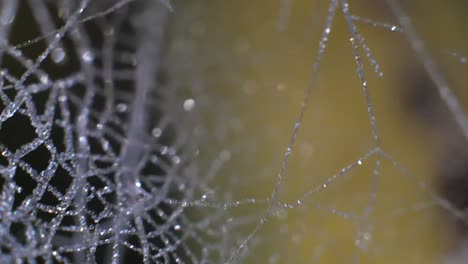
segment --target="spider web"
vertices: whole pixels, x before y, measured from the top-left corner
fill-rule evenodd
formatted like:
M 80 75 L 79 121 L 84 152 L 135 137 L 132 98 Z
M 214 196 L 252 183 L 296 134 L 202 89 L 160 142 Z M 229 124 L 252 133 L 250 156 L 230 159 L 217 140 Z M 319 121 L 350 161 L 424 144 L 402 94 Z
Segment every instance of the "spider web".
M 417 4 L 404 8 L 397 0 L 388 0 L 372 4 L 356 0 L 302 1 L 282 0 L 275 4 L 253 3 L 215 3 L 143 0 L 99 1 L 3 0 L 0 11 L 0 40 L 1 46 L 0 101 L 0 262 L 5 263 L 383 263 L 443 261 L 463 263 L 463 234 L 466 221 L 465 213 L 464 180 L 468 123 L 462 104 L 463 92 L 452 88 L 452 83 L 463 82 L 463 64 L 467 63 L 462 51 L 445 49 L 440 56 L 454 73 L 447 73 L 439 69 L 431 49 L 417 32 L 413 15 L 405 12 L 419 8 Z M 420 134 L 408 138 L 399 135 L 416 132 L 393 125 L 398 118 L 403 124 L 414 123 L 382 81 L 401 78 L 402 72 L 391 67 L 391 57 L 407 55 L 404 61 L 419 66 L 418 70 L 409 70 L 410 81 L 400 82 L 411 113 L 423 122 L 410 128 L 434 131 L 422 142 L 436 141 L 433 147 L 412 146 Z M 399 51 L 386 55 L 377 40 L 381 38 L 401 41 L 393 46 Z M 416 148 L 433 150 L 438 161 L 433 167 Z M 454 247 L 462 249 L 453 253 L 443 245 L 460 233 Z M 386 22 L 376 21 L 374 11 L 380 9 Z M 374 57 L 374 47 L 385 63 Z M 433 171 L 443 173 L 443 177 L 432 177 Z M 415 72 L 426 77 L 417 80 Z M 301 4 L 309 7 L 298 11 Z

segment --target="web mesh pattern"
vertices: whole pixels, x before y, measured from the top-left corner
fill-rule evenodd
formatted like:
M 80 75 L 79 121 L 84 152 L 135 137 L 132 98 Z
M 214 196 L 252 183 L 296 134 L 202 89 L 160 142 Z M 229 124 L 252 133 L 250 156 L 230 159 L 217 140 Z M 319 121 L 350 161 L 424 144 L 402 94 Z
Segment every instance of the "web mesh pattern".
M 171 91 L 165 87 L 165 74 L 161 68 L 168 8 L 155 1 L 136 3 L 101 1 L 94 3 L 87 1 L 32 1 L 21 2 L 16 0 L 2 2 L 4 24 L 1 37 L 4 41 L 2 54 L 1 91 L 2 176 L 1 207 L 1 262 L 6 263 L 27 261 L 31 263 L 39 262 L 88 263 L 107 261 L 130 261 L 160 263 L 199 262 L 200 258 L 208 259 L 211 251 L 222 252 L 219 246 L 206 247 L 203 253 L 194 251 L 205 243 L 203 236 L 214 222 L 216 215 L 208 223 L 191 220 L 185 210 L 188 201 L 194 201 L 198 186 L 183 176 L 191 169 L 189 162 L 193 153 L 187 137 L 180 136 L 176 132 L 186 129 L 182 118 L 176 119 L 177 111 L 184 112 L 184 108 L 175 109 Z M 20 19 L 27 15 L 35 19 L 23 27 L 38 27 L 40 39 L 26 43 L 25 48 L 5 45 L 14 25 L 15 13 L 18 17 L 15 23 L 23 23 Z M 148 20 L 154 24 L 149 28 L 141 28 Z M 175 113 L 170 116 L 164 115 L 168 110 Z
M 348 0 L 329 0 L 321 32 L 309 84 L 300 104 L 270 192 L 263 198 L 238 199 L 236 192 L 265 179 L 260 175 L 238 175 L 234 170 L 226 180 L 221 172 L 233 155 L 241 156 L 255 148 L 255 141 L 225 146 L 225 140 L 242 129 L 232 105 L 206 90 L 207 81 L 200 77 L 208 71 L 218 74 L 215 69 L 224 62 L 222 56 L 199 54 L 198 43 L 183 33 L 174 37 L 174 28 L 179 30 L 194 20 L 201 5 L 189 3 L 174 11 L 169 0 L 122 0 L 118 1 L 64 0 L 2 0 L 0 7 L 0 263 L 242 263 L 264 245 L 275 244 L 268 235 L 258 235 L 271 222 L 283 220 L 288 211 L 305 209 L 334 215 L 357 225 L 353 241 L 357 251 L 366 251 L 374 229 L 372 216 L 376 210 L 383 163 L 389 165 L 430 196 L 431 202 L 409 206 L 413 211 L 432 206 L 440 206 L 464 226 L 466 220 L 464 204 L 458 205 L 455 193 L 440 195 L 416 177 L 384 148 L 368 82 L 370 71 L 379 79 L 384 74 L 359 30 L 361 24 L 403 35 L 430 78 L 462 137 L 468 138 L 468 121 L 461 105 L 416 33 L 408 16 L 395 0 L 385 1 L 397 24 L 379 22 L 353 14 Z M 287 201 L 284 196 L 291 156 L 298 148 L 298 137 L 318 81 L 318 75 L 337 15 L 346 19 L 352 53 L 365 104 L 371 144 L 362 154 L 317 185 Z M 373 166 L 363 210 L 351 212 L 311 201 L 313 196 L 328 190 L 329 186 L 352 173 L 364 164 Z M 229 70 L 220 74 L 248 94 L 255 88 L 253 83 L 236 83 L 242 73 L 226 65 Z M 280 1 L 278 31 L 287 31 L 292 0 Z M 287 261 L 273 251 L 268 262 Z M 449 52 L 463 64 L 467 59 L 455 52 Z M 326 244 L 316 249 L 317 263 Z M 356 253 L 353 262 L 359 264 L 361 256 Z M 189 34 L 201 34 L 196 27 Z M 303 222 L 297 225 L 307 232 Z M 213 52 L 226 52 L 221 47 Z M 283 227 L 279 232 L 288 233 Z

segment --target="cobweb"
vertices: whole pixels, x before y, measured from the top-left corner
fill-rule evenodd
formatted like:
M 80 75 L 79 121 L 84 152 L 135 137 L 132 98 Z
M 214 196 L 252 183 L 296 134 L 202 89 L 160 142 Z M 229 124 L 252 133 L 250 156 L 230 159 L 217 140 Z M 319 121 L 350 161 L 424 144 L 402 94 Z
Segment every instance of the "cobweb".
M 441 47 L 429 46 L 417 29 L 418 10 L 426 3 L 402 6 L 399 0 L 371 1 L 344 0 L 308 1 L 280 0 L 269 3 L 144 0 L 95 1 L 87 0 L 3 0 L 0 4 L 0 112 L 0 263 L 397 263 L 464 262 L 466 224 L 466 172 L 468 121 L 463 106 L 464 92 L 453 87 L 463 84 L 465 58 L 460 37 L 455 44 L 440 38 Z M 380 48 L 378 38 L 392 43 Z M 393 126 L 395 119 L 409 127 Z M 462 9 L 463 4 L 446 3 Z M 383 56 L 383 64 L 373 53 Z M 297 5 L 309 6 L 300 11 Z

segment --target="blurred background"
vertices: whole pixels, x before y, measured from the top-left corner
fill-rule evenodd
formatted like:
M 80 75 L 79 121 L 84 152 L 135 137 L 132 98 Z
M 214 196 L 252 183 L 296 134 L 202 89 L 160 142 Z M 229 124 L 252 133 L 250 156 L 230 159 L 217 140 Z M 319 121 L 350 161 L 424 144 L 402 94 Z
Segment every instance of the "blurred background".
M 450 212 L 441 208 L 440 198 L 446 199 L 462 210 L 468 195 L 463 184 L 468 174 L 467 165 L 466 142 L 417 57 L 385 1 L 356 0 L 348 3 L 355 25 L 383 73 L 381 78 L 366 58 L 366 53 L 360 45 L 359 49 L 382 147 L 399 165 L 383 158 L 378 166 L 379 155 L 369 155 L 375 146 L 364 93 L 353 54 L 349 25 L 340 7 L 336 11 L 330 34 L 308 105 L 285 172 L 277 203 L 295 204 L 294 208 L 278 209 L 247 243 L 246 263 L 438 263 L 449 262 L 448 257 L 458 252 L 463 229 Z M 232 1 L 174 2 L 174 8 L 175 42 L 186 43 L 188 38 L 196 49 L 197 79 L 202 79 L 209 98 L 198 98 L 197 102 L 207 100 L 207 109 L 201 109 L 202 122 L 211 129 L 209 142 L 200 153 L 217 153 L 222 150 L 230 152 L 230 158 L 218 172 L 218 192 L 226 194 L 235 202 L 248 198 L 268 198 L 272 194 L 301 106 L 311 81 L 312 71 L 327 18 L 330 1 L 314 0 L 286 0 L 282 1 Z M 467 74 L 462 55 L 466 50 L 467 36 L 466 1 L 399 1 L 412 22 L 418 35 L 459 100 L 464 103 L 468 95 L 466 89 Z M 252 217 L 244 222 L 239 232 L 246 237 L 254 230 L 267 206 L 258 201 L 238 208 L 231 220 L 240 224 L 241 219 Z M 311 195 L 298 202 L 307 192 Z M 468 260 L 452 261 L 463 264 Z M 340 175 L 349 166 L 354 167 Z

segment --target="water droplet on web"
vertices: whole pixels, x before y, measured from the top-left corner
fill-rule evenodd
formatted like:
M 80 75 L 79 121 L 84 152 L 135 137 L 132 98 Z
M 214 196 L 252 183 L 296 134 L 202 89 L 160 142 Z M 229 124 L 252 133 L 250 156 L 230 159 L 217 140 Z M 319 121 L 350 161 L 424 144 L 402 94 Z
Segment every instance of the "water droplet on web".
M 358 160 L 357 163 L 358 165 L 362 165 L 362 160 Z
M 372 240 L 372 234 L 368 232 L 360 232 L 358 235 L 358 237 L 355 242 L 356 247 L 357 247 L 362 250 L 366 250 L 370 241 Z
M 50 81 L 49 77 L 46 75 L 42 75 L 40 78 L 40 82 L 44 84 L 48 84 Z
M 174 228 L 175 231 L 180 231 L 181 229 L 181 225 L 175 225 Z
M 44 138 L 44 139 L 48 137 L 48 131 L 47 127 L 41 126 L 36 128 L 36 134 L 37 134 L 39 138 Z
M 186 185 L 182 183 L 178 185 L 178 189 L 181 191 L 184 191 L 186 187 Z
M 165 146 L 161 148 L 161 155 L 163 155 L 167 154 L 168 150 L 168 148 L 169 147 Z
M 87 50 L 83 52 L 81 56 L 82 60 L 86 63 L 92 63 L 94 60 L 94 55 L 91 51 Z
M 17 49 L 13 49 L 9 52 L 14 56 L 17 57 L 21 57 L 22 55 L 22 54 L 21 50 Z
M 62 89 L 66 87 L 65 82 L 63 81 L 57 81 L 55 84 L 55 86 L 59 88 L 60 89 Z
M 126 112 L 128 107 L 127 106 L 127 105 L 123 103 L 119 103 L 118 105 L 117 103 L 116 110 L 121 113 Z
M 151 158 L 151 162 L 155 164 L 158 164 L 159 162 L 159 158 L 155 155 L 154 154 Z
M 190 98 L 190 99 L 185 100 L 183 104 L 183 107 L 185 111 L 192 111 L 194 108 L 196 104 L 196 103 L 194 99 Z
M 135 183 L 135 185 L 137 188 L 141 188 L 141 186 L 142 186 L 140 181 L 138 179 Z
M 40 86 L 36 84 L 31 84 L 33 85 L 29 85 L 31 86 L 29 87 L 31 91 L 35 93 L 40 91 Z
M 84 136 L 80 136 L 79 139 L 79 143 L 82 144 L 87 144 L 87 138 Z
M 272 208 L 272 215 L 281 220 L 285 219 L 287 215 L 286 209 L 283 206 L 279 205 Z
M 23 201 L 23 205 L 26 207 L 28 207 L 31 203 L 31 198 L 27 198 L 27 199 Z
M 66 58 L 66 54 L 63 48 L 56 48 L 52 50 L 51 54 L 51 58 L 56 64 L 60 64 L 64 62 Z
M 397 25 L 396 27 L 395 25 L 391 27 L 391 31 L 395 31 L 397 29 Z
M 157 127 L 153 129 L 152 132 L 152 136 L 156 138 L 159 138 L 162 134 L 162 129 Z
M 178 164 L 181 162 L 181 158 L 178 156 L 174 156 L 172 159 L 173 163 L 177 165 Z

